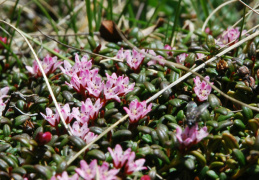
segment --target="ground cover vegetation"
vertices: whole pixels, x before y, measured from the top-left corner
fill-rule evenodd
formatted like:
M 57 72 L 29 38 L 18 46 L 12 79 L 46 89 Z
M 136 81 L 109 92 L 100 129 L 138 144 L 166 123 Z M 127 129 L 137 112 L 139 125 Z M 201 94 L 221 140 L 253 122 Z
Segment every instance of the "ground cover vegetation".
M 151 0 L 136 1 L 126 0 L 87 0 L 83 1 L 65 0 L 52 1 L 48 0 L 17 0 L 13 1 L 1 0 L 0 6 L 0 179 L 31 179 L 94 180 L 139 179 L 144 180 L 167 179 L 201 179 L 257 179 L 259 172 L 259 85 L 259 35 L 258 26 L 259 20 L 258 1 L 224 0 L 163 0 L 159 1 Z

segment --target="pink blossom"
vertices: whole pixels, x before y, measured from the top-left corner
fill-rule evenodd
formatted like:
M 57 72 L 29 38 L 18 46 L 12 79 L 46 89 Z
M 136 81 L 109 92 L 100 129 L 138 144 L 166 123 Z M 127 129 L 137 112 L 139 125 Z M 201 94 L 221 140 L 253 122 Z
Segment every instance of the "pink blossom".
M 117 77 L 116 73 L 113 73 L 110 77 L 110 75 L 106 73 L 107 79 L 106 83 L 108 87 L 113 87 L 117 86 L 119 87 L 118 90 L 117 96 L 122 96 L 126 95 L 126 94 L 134 89 L 134 87 L 135 83 L 129 84 L 129 78 L 127 77 L 124 78 L 124 75 L 122 76 Z M 106 86 L 105 89 L 107 93 L 109 90 Z M 107 98 L 110 99 L 112 98 Z M 116 98 L 117 100 L 117 97 Z
M 71 76 L 74 74 L 76 74 L 82 71 L 86 70 L 90 70 L 92 67 L 92 62 L 90 59 L 88 62 L 88 59 L 87 55 L 85 55 L 81 58 L 81 62 L 79 57 L 78 54 L 75 54 L 75 63 L 73 67 L 69 62 L 65 60 L 64 63 L 64 69 L 61 65 L 60 68 L 63 73 L 68 75 Z
M 87 77 L 83 76 L 78 76 L 77 74 L 73 74 L 71 79 L 70 82 L 70 83 L 65 82 L 66 84 L 75 90 L 79 93 L 83 95 L 85 95 L 86 85 L 87 87 L 87 81 L 88 81 Z
M 203 80 L 201 83 L 200 78 L 201 77 L 195 76 L 197 77 L 193 79 L 195 84 L 194 89 L 195 94 L 196 94 L 199 99 L 199 101 L 203 101 L 207 100 L 212 88 L 211 87 L 207 82 Z M 210 79 L 208 75 L 207 77 L 206 75 L 205 80 L 209 81 Z
M 117 102 L 121 102 L 121 101 L 118 95 L 119 94 L 119 90 L 120 90 L 119 86 L 113 86 L 112 82 L 111 81 L 107 81 L 104 87 L 104 92 L 105 100 L 107 101 L 113 99 L 117 101 Z
M 98 137 L 98 135 L 97 135 L 92 132 L 88 132 L 85 136 L 84 138 L 83 138 L 87 145 L 88 144 L 90 143 Z
M 95 98 L 99 98 L 102 91 L 104 87 L 104 83 L 101 78 L 102 77 L 95 76 L 97 77 L 93 77 L 91 81 L 87 81 L 87 85 L 86 89 L 87 89 L 89 95 L 95 97 Z
M 157 62 L 161 65 L 163 66 L 164 64 L 164 62 L 159 61 L 152 59 L 146 64 L 149 66 L 157 64 Z M 158 58 L 162 60 L 163 59 L 165 59 L 161 56 L 159 55 L 155 55 L 157 54 L 152 50 L 148 50 L 148 53 L 156 58 Z
M 1 100 L 6 97 L 7 97 L 8 92 L 10 88 L 9 87 L 5 87 L 1 89 L 0 92 L 0 98 Z
M 65 170 L 62 174 L 62 175 L 53 176 L 51 179 L 52 180 L 78 180 L 79 178 L 78 174 L 76 173 L 72 176 L 70 178 Z
M 123 60 L 127 58 L 127 56 L 131 56 L 131 51 L 129 50 L 125 50 L 124 52 L 122 47 L 117 53 L 116 58 Z
M 2 112 L 3 112 L 6 106 L 6 104 L 1 101 L 3 100 L 0 100 L 0 116 L 2 116 Z
M 118 179 L 116 175 L 119 171 L 119 169 L 113 169 L 109 170 L 109 164 L 107 162 L 103 162 L 102 166 L 99 166 L 98 169 L 99 175 L 99 179 L 106 180 L 116 180 Z
M 227 44 L 231 42 L 233 42 L 229 45 L 232 45 L 236 43 L 237 42 L 240 35 L 240 33 L 239 28 L 228 28 L 226 32 L 225 30 L 220 37 L 219 36 L 220 40 L 217 44 L 222 47 Z M 247 31 L 242 31 L 242 35 L 243 34 Z
M 131 54 L 127 55 L 126 57 L 127 63 L 130 67 L 131 69 L 135 71 L 138 70 L 143 61 L 145 57 L 143 54 L 138 52 L 134 49 L 133 49 Z M 144 48 L 143 50 L 142 48 L 141 52 L 145 52 Z
M 0 41 L 5 44 L 7 44 L 7 37 L 1 37 L 0 35 Z M 3 49 L 4 46 L 0 43 L 0 49 Z
M 53 112 L 50 108 L 46 108 L 46 115 L 42 113 L 41 114 L 45 120 L 47 120 L 51 125 L 51 126 L 55 127 L 59 124 L 60 120 L 60 117 L 57 111 L 58 110 L 55 110 L 55 114 L 53 114 Z M 61 109 L 60 105 L 59 107 L 61 111 L 62 116 L 67 124 L 68 124 L 72 121 L 73 117 L 74 117 L 72 113 L 69 112 L 71 111 L 69 105 L 70 104 L 65 104 Z
M 201 59 L 207 56 L 203 55 L 205 54 L 200 53 L 196 53 L 196 59 Z
M 207 127 L 205 126 L 198 131 L 198 126 L 196 122 L 196 125 L 191 127 L 187 126 L 183 133 L 181 127 L 177 127 L 176 130 L 176 137 L 178 140 L 180 144 L 180 149 L 190 148 L 191 146 L 196 144 L 201 141 L 201 140 L 207 136 L 208 136 Z
M 133 172 L 137 172 L 143 170 L 144 170 L 147 168 L 143 166 L 145 162 L 145 159 L 139 159 L 135 161 L 134 162 L 135 156 L 135 152 L 131 152 L 131 153 L 128 158 L 127 164 L 126 165 L 125 170 L 127 174 L 132 174 Z
M 129 116 L 130 121 L 131 123 L 135 123 L 139 121 L 141 119 L 145 117 L 152 109 L 151 106 L 152 108 L 152 104 L 151 102 L 147 108 L 146 105 L 147 107 L 146 101 L 140 102 L 139 103 L 137 99 L 136 99 L 132 101 L 131 102 L 129 106 L 129 110 L 127 107 L 124 107 L 124 109 Z
M 90 118 L 89 111 L 81 108 L 81 112 L 80 113 L 79 108 L 75 108 L 75 106 L 72 111 L 72 114 L 75 119 L 80 123 L 83 124 L 88 123 Z
M 119 76 L 117 81 L 116 84 L 119 88 L 118 96 L 119 94 L 119 96 L 123 96 L 125 95 L 134 89 L 135 83 L 133 83 L 129 84 L 129 78 L 127 77 L 124 78 L 124 76 Z
M 80 163 L 80 168 L 76 168 L 75 170 L 83 179 L 88 180 L 92 180 L 94 179 L 96 175 L 96 171 L 98 166 L 97 164 L 97 160 L 96 159 L 94 160 L 88 165 L 86 161 L 85 160 L 81 160 Z
M 53 114 L 53 112 L 50 108 L 46 108 L 46 115 L 42 113 L 41 114 L 45 120 L 47 120 L 50 124 L 51 126 L 56 127 L 57 127 L 57 124 L 58 126 L 60 120 L 58 115 L 57 113 Z
M 82 124 L 84 125 L 82 126 L 81 127 L 78 121 L 75 121 L 72 126 L 72 128 L 69 124 L 69 128 L 71 129 L 71 133 L 75 136 L 77 136 L 83 139 L 89 131 L 88 124 L 86 123 Z
M 107 148 L 110 153 L 113 159 L 113 164 L 115 168 L 119 169 L 123 169 L 123 166 L 126 174 L 132 174 L 133 172 L 137 172 L 145 169 L 147 168 L 143 166 L 145 162 L 145 159 L 141 159 L 134 161 L 135 157 L 135 152 L 131 152 L 131 149 L 129 148 L 125 151 L 123 152 L 122 148 L 118 143 L 113 151 L 111 148 Z
M 103 102 L 101 104 L 100 99 L 97 100 L 93 106 L 93 104 L 90 98 L 87 98 L 85 102 L 82 102 L 81 110 L 84 112 L 88 112 L 87 111 L 89 112 L 90 119 L 94 120 L 95 119 L 98 117 L 99 111 L 102 108 Z
M 62 109 L 61 107 L 61 113 L 66 123 L 67 124 L 68 124 L 72 121 L 73 117 L 73 114 L 72 116 L 69 104 L 65 104 L 63 107 Z
M 109 147 L 108 146 L 108 151 L 109 151 L 111 155 L 113 160 L 113 164 L 115 168 L 122 168 L 125 164 L 128 159 L 129 156 L 131 152 L 131 150 L 129 147 L 124 153 L 122 149 L 122 148 L 118 143 L 115 147 L 114 151 Z
M 176 57 L 176 62 L 180 64 L 184 64 L 185 59 L 187 58 L 188 54 L 184 53 L 181 54 Z
M 45 74 L 48 75 L 54 72 L 63 62 L 59 61 L 57 61 L 57 57 L 55 56 L 56 57 L 51 57 L 48 55 L 43 59 L 44 60 L 40 62 L 41 64 Z M 30 73 L 31 74 L 36 77 L 41 77 L 42 75 L 41 70 L 40 72 L 39 66 L 36 60 L 33 61 L 33 65 L 32 67 L 30 66 L 26 66 L 26 68 Z

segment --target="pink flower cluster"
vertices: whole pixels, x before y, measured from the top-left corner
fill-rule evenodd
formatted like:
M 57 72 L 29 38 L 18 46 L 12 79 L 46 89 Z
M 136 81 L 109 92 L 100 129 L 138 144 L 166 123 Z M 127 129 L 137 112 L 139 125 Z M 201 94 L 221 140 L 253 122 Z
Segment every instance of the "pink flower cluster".
M 74 89 L 79 93 L 86 97 L 87 95 L 91 97 L 98 98 L 102 98 L 104 102 L 111 100 L 115 100 L 119 102 L 121 101 L 120 98 L 125 95 L 129 92 L 133 90 L 135 83 L 129 84 L 129 78 L 122 76 L 117 77 L 117 76 L 114 72 L 111 76 L 106 73 L 107 79 L 106 83 L 98 74 L 99 69 L 94 69 L 90 70 L 92 67 L 91 59 L 89 62 L 86 56 L 83 57 L 80 62 L 78 55 L 76 55 L 76 62 L 74 66 L 71 66 L 69 62 L 65 61 L 64 63 L 64 67 L 65 68 L 61 67 L 62 72 L 70 76 L 71 80 L 70 83 L 65 83 Z M 85 93 L 87 89 L 87 94 Z
M 2 112 L 3 112 L 6 106 L 6 104 L 3 100 L 3 98 L 7 97 L 8 91 L 9 91 L 9 87 L 5 87 L 1 89 L 0 92 L 0 116 L 2 116 Z
M 127 50 L 123 52 L 123 48 L 121 48 L 118 52 L 116 56 L 118 59 L 122 59 L 122 60 L 126 59 L 127 63 L 131 69 L 135 71 L 139 70 L 140 66 L 143 62 L 145 57 L 143 54 L 138 52 L 134 49 L 131 51 L 132 50 Z M 140 51 L 145 52 L 145 50 L 143 49 Z
M 110 153 L 113 159 L 113 164 L 116 169 L 123 169 L 125 173 L 129 175 L 133 173 L 133 172 L 137 172 L 145 169 L 147 168 L 143 166 L 145 162 L 145 159 L 141 159 L 134 161 L 135 157 L 135 152 L 132 152 L 130 148 L 129 148 L 125 151 L 123 151 L 121 146 L 118 143 L 115 147 L 115 148 L 113 151 L 109 146 L 108 150 Z
M 50 180 L 79 180 L 79 177 L 77 173 L 76 172 L 73 176 L 69 177 L 66 171 L 65 171 L 60 175 L 53 176 Z
M 198 100 L 202 102 L 203 101 L 207 100 L 209 95 L 210 94 L 212 89 L 210 85 L 205 81 L 203 80 L 201 83 L 200 78 L 201 77 L 195 76 L 197 77 L 193 79 L 195 84 L 194 89 L 194 91 L 198 98 Z M 211 79 L 209 78 L 211 77 L 207 76 L 204 78 L 208 81 Z M 213 84 L 212 82 L 211 84 Z
M 124 109 L 129 116 L 130 122 L 131 123 L 136 123 L 141 119 L 145 117 L 152 109 L 152 104 L 151 102 L 147 108 L 147 106 L 146 101 L 140 102 L 139 103 L 137 99 L 134 100 L 130 102 L 132 103 L 129 104 L 129 108 L 125 107 L 124 108 Z
M 219 36 L 220 40 L 217 44 L 222 47 L 227 44 L 230 43 L 230 44 L 231 45 L 235 44 L 237 42 L 240 35 L 240 33 L 239 28 L 228 28 L 226 32 L 225 30 L 220 37 Z M 244 31 L 242 31 L 242 34 L 246 32 Z M 229 42 L 233 42 L 231 43 Z
M 55 115 L 53 112 L 50 108 L 46 108 L 46 115 L 42 113 L 41 114 L 45 120 L 47 120 L 50 124 L 51 126 L 56 127 L 57 127 L 60 121 L 60 117 L 56 109 L 55 111 Z M 61 109 L 61 113 L 63 117 L 64 118 L 66 123 L 68 124 L 72 121 L 73 117 L 73 115 L 69 112 L 71 111 L 69 105 L 70 104 L 65 104 Z
M 96 158 L 95 160 L 91 161 L 92 162 L 88 165 L 86 161 L 82 160 L 80 162 L 80 168 L 76 168 L 75 170 L 77 174 L 81 177 L 86 180 L 95 180 L 98 176 L 99 178 L 97 179 L 108 180 L 116 180 L 117 178 L 116 174 L 120 171 L 117 169 L 113 169 L 109 170 L 109 165 L 107 162 L 103 162 L 102 166 L 98 166 Z
M 57 57 L 55 56 L 56 57 L 52 57 L 48 55 L 42 60 L 44 61 L 41 61 L 41 64 L 43 68 L 44 72 L 47 76 L 55 71 L 63 62 L 59 61 L 57 61 Z M 39 66 L 36 60 L 33 61 L 33 65 L 32 67 L 30 66 L 26 66 L 26 68 L 29 72 L 31 74 L 36 77 L 41 77 L 42 75 L 41 71 L 40 70 Z
M 87 144 L 94 140 L 94 139 L 98 136 L 93 133 L 89 131 L 88 126 L 89 120 L 93 121 L 94 120 L 98 117 L 100 109 L 102 108 L 103 103 L 101 103 L 99 98 L 94 104 L 93 104 L 90 98 L 87 98 L 85 102 L 81 102 L 82 104 L 80 111 L 79 112 L 79 108 L 75 108 L 75 107 L 71 110 L 68 104 L 65 104 L 61 109 L 61 113 L 66 123 L 70 125 L 69 126 L 73 135 L 82 138 Z M 41 114 L 45 120 L 47 120 L 50 124 L 52 126 L 57 128 L 60 121 L 60 119 L 59 115 L 56 110 L 55 115 L 53 112 L 50 108 L 46 108 L 46 115 L 42 113 Z M 74 119 L 76 120 L 71 127 L 70 122 Z
M 197 144 L 199 142 L 204 138 L 207 136 L 208 136 L 207 127 L 205 126 L 198 131 L 198 127 L 197 122 L 195 125 L 191 127 L 187 126 L 183 133 L 181 127 L 177 127 L 176 130 L 176 137 L 178 140 L 180 144 L 180 149 L 188 149 L 193 145 Z

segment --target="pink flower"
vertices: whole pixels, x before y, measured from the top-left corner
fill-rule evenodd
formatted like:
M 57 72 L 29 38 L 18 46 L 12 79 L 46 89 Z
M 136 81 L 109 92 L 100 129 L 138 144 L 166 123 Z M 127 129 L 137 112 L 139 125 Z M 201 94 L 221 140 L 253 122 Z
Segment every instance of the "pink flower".
M 81 125 L 77 122 L 79 121 L 75 121 L 72 126 L 72 129 L 70 125 L 69 124 L 69 128 L 70 128 L 73 135 L 76 136 L 77 136 L 83 139 L 89 131 L 88 124 L 86 123 L 83 124 L 83 126 L 79 126 Z
M 138 70 L 143 61 L 145 57 L 142 53 L 138 53 L 137 51 L 133 49 L 132 52 L 133 53 L 126 56 L 127 63 L 130 67 L 131 69 L 135 71 Z M 140 51 L 145 52 L 145 50 L 143 49 Z
M 60 119 L 59 121 L 59 117 L 57 113 L 53 114 L 53 112 L 50 108 L 46 108 L 46 115 L 42 113 L 41 114 L 45 120 L 47 120 L 50 124 L 51 126 L 56 127 L 57 127 L 57 124 L 58 126 Z
M 113 151 L 111 148 L 107 148 L 110 153 L 113 159 L 113 164 L 115 168 L 119 169 L 123 169 L 123 167 L 125 167 L 124 170 L 126 174 L 132 174 L 133 172 L 137 172 L 147 168 L 143 166 L 145 162 L 145 159 L 141 159 L 134 161 L 135 157 L 135 152 L 131 152 L 131 150 L 129 147 L 124 153 L 122 149 L 122 148 L 118 143 Z
M 134 123 L 138 122 L 138 121 L 146 116 L 152 109 L 151 106 L 152 108 L 152 104 L 151 102 L 147 108 L 146 105 L 147 107 L 146 101 L 140 102 L 139 103 L 137 99 L 136 99 L 132 101 L 131 102 L 129 106 L 129 110 L 127 107 L 124 107 L 124 109 L 129 116 L 130 122 L 130 123 Z
M 104 87 L 104 92 L 105 100 L 107 101 L 113 99 L 117 101 L 117 102 L 121 102 L 120 98 L 118 97 L 119 91 L 120 90 L 119 86 L 113 86 L 112 82 L 111 81 L 107 81 Z
M 55 114 L 53 114 L 53 112 L 50 108 L 46 108 L 46 115 L 42 113 L 41 114 L 45 120 L 47 120 L 50 124 L 51 126 L 55 127 L 59 124 L 60 120 L 60 117 L 57 111 L 58 110 L 55 110 Z M 74 117 L 72 113 L 69 112 L 71 111 L 69 105 L 70 104 L 65 104 L 62 108 L 59 106 L 61 110 L 62 117 L 63 117 L 66 123 L 67 124 L 68 124 L 72 121 L 73 117 Z
M 113 161 L 113 163 L 114 167 L 118 169 L 118 168 L 122 168 L 125 164 L 128 159 L 129 156 L 131 152 L 131 150 L 129 147 L 124 153 L 122 149 L 122 148 L 118 143 L 115 147 L 114 151 L 109 147 L 108 146 L 108 151 L 109 151 L 112 157 Z
M 200 53 L 196 53 L 196 59 L 201 59 L 207 56 L 203 55 L 205 54 Z
M 5 44 L 7 43 L 7 37 L 0 37 L 0 41 Z M 0 45 L 0 49 L 3 49 L 4 46 L 1 44 Z
M 74 74 L 76 74 L 82 71 L 86 70 L 90 70 L 92 67 L 92 62 L 90 59 L 88 62 L 88 58 L 87 55 L 85 55 L 81 58 L 81 62 L 78 55 L 79 54 L 75 54 L 75 63 L 73 67 L 71 65 L 68 61 L 65 60 L 64 63 L 64 69 L 61 65 L 60 68 L 63 73 L 68 75 L 71 76 Z
M 236 43 L 237 42 L 240 35 L 240 33 L 239 28 L 228 28 L 226 32 L 225 30 L 220 37 L 219 36 L 220 40 L 217 44 L 222 47 L 227 44 L 231 42 L 233 42 L 230 45 L 230 46 Z M 242 31 L 242 34 L 246 32 L 244 31 Z
M 88 123 L 90 118 L 89 111 L 86 109 L 81 107 L 81 111 L 80 113 L 79 108 L 75 108 L 75 106 L 72 111 L 72 114 L 75 119 L 80 123 L 83 124 Z
M 203 81 L 201 82 L 199 77 L 197 75 L 196 78 L 193 79 L 195 84 L 194 89 L 195 94 L 196 94 L 199 99 L 199 101 L 203 101 L 207 100 L 212 88 L 211 87 L 206 81 Z M 204 78 L 208 81 L 210 80 L 209 76 L 207 76 Z
M 98 166 L 97 164 L 97 160 L 96 159 L 94 160 L 88 165 L 86 161 L 85 160 L 81 160 L 80 163 L 80 168 L 76 168 L 75 170 L 83 179 L 88 180 L 92 180 L 94 179 L 96 175 L 96 171 Z
M 78 174 L 76 172 L 73 176 L 69 177 L 66 171 L 65 171 L 61 174 L 63 175 L 57 175 L 57 177 L 55 176 L 52 177 L 51 180 L 78 180 L 79 178 Z
M 120 171 L 116 169 L 113 169 L 109 170 L 109 165 L 107 162 L 103 162 L 102 166 L 98 166 L 97 161 L 95 158 L 90 164 L 89 166 L 86 162 L 87 161 L 81 160 L 80 163 L 81 168 L 76 168 L 76 170 L 75 170 L 83 179 L 88 180 L 102 179 L 103 180 L 114 180 L 118 179 L 116 176 L 116 174 Z
M 125 95 L 134 89 L 135 83 L 133 83 L 129 84 L 129 78 L 127 77 L 124 78 L 124 76 L 119 76 L 117 80 L 116 84 L 119 88 L 118 96 L 119 94 L 119 96 L 123 96 Z
M 157 60 L 152 59 L 146 64 L 149 66 L 154 65 L 158 62 L 159 64 L 163 66 L 164 64 L 164 62 L 157 61 Z M 157 58 L 164 59 L 162 56 L 158 55 L 156 55 L 156 53 L 152 50 L 148 50 L 148 53 L 153 56 Z
M 66 123 L 67 124 L 68 124 L 72 121 L 73 117 L 73 115 L 69 112 L 71 112 L 69 104 L 65 104 L 63 107 L 62 109 L 61 107 L 61 113 Z
M 123 60 L 127 58 L 127 56 L 131 56 L 131 51 L 129 50 L 125 50 L 124 52 L 122 47 L 117 53 L 116 58 Z
M 93 120 L 97 118 L 99 113 L 99 110 L 102 108 L 103 102 L 101 104 L 100 99 L 97 100 L 93 106 L 93 104 L 90 98 L 87 98 L 85 102 L 82 102 L 81 110 L 84 112 L 88 112 L 87 111 L 89 112 L 90 119 Z
M 10 88 L 9 87 L 5 87 L 1 89 L 0 92 L 0 96 L 1 102 L 3 98 L 7 97 L 8 92 Z
M 183 133 L 182 131 L 183 130 L 179 127 L 176 128 L 176 137 L 178 140 L 180 144 L 180 149 L 190 148 L 193 145 L 197 144 L 199 142 L 209 134 L 207 131 L 207 127 L 205 126 L 198 131 L 198 126 L 196 122 L 195 126 L 192 126 L 191 129 L 188 125 L 185 129 Z
M 87 144 L 89 144 L 90 143 L 98 137 L 98 135 L 97 135 L 92 132 L 88 132 L 83 139 L 86 143 Z
M 42 62 L 41 60 L 41 64 L 43 68 L 45 74 L 48 75 L 54 72 L 63 62 L 59 61 L 57 61 L 57 57 L 56 56 L 54 57 L 50 57 L 48 54 L 43 60 Z M 26 68 L 33 76 L 37 77 L 41 77 L 42 75 L 41 70 L 40 72 L 39 66 L 36 60 L 33 61 L 33 65 L 32 67 L 30 66 L 26 66 Z
M 104 82 L 103 82 L 101 77 L 95 76 L 97 77 L 93 77 L 91 81 L 87 81 L 87 85 L 86 89 L 87 89 L 89 95 L 96 98 L 99 98 L 101 93 L 103 90 L 104 86 Z
M 185 59 L 187 58 L 188 54 L 184 53 L 181 54 L 176 57 L 176 62 L 180 64 L 184 64 Z
M 116 175 L 119 171 L 119 169 L 113 169 L 109 170 L 109 164 L 107 162 L 103 162 L 102 166 L 98 166 L 99 178 L 99 179 L 106 180 L 116 180 L 118 179 Z
M 145 159 L 139 159 L 135 161 L 134 162 L 135 156 L 135 152 L 131 152 L 130 157 L 129 155 L 127 163 L 125 169 L 125 170 L 127 174 L 132 174 L 133 172 L 137 172 L 143 170 L 144 170 L 147 168 L 143 166 L 145 162 Z
M 117 88 L 116 91 L 119 90 L 116 93 L 115 98 L 116 99 L 118 99 L 117 96 L 122 96 L 126 95 L 126 94 L 134 89 L 135 82 L 129 85 L 129 78 L 127 77 L 124 78 L 124 75 L 122 76 L 117 77 L 116 73 L 113 73 L 110 77 L 110 75 L 106 73 L 107 79 L 106 84 L 107 86 L 103 89 L 105 89 L 105 93 L 109 93 L 109 89 L 108 88 L 112 87 L 116 87 L 117 85 L 118 89 Z M 113 99 L 109 97 L 108 97 L 107 99 Z M 111 91 L 115 92 L 115 89 Z M 109 94 L 105 95 L 108 96 L 109 96 Z

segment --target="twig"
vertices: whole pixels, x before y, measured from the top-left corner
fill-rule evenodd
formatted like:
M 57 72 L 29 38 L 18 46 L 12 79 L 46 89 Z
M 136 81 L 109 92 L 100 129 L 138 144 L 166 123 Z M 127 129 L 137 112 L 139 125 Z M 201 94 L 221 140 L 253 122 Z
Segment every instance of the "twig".
M 238 1 L 240 2 L 250 9 L 255 13 L 258 15 L 259 15 L 259 13 L 254 9 L 245 3 L 241 0 Z

